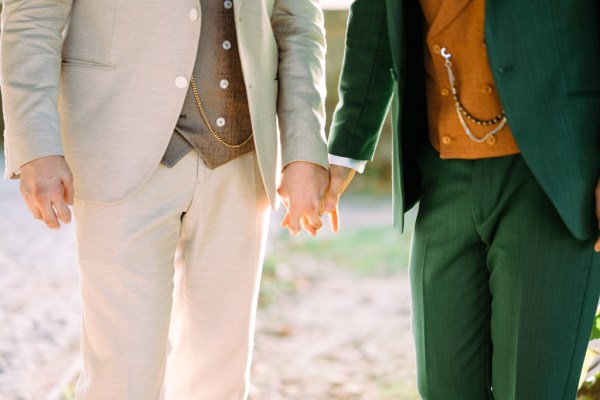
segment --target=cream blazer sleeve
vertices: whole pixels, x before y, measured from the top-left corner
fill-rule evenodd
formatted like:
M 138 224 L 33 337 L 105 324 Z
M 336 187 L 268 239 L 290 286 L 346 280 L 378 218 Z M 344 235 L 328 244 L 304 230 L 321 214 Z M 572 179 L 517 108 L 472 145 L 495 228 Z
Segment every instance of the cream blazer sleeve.
M 5 125 L 6 178 L 16 178 L 22 165 L 32 160 L 49 155 L 64 155 L 61 141 L 58 102 L 61 68 L 62 35 L 68 21 L 72 0 L 4 0 L 2 14 L 2 29 L 0 53 L 0 80 L 2 89 Z
M 325 78 L 325 61 L 326 47 L 323 15 L 319 0 L 275 0 L 271 22 L 279 53 L 278 80 L 279 78 L 278 117 L 281 134 L 282 156 L 283 167 L 291 162 L 299 160 L 316 163 L 328 169 L 328 163 L 324 129 L 325 123 L 325 110 L 324 101 L 326 93 Z

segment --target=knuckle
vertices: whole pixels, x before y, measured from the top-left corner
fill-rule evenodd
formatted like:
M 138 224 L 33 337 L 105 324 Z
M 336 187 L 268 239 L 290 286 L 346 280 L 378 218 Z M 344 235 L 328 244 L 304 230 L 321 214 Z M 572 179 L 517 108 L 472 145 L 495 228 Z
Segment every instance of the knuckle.
M 41 191 L 36 191 L 32 193 L 30 193 L 30 195 L 36 202 L 41 203 L 45 202 L 47 199 L 47 195 L 45 192 Z

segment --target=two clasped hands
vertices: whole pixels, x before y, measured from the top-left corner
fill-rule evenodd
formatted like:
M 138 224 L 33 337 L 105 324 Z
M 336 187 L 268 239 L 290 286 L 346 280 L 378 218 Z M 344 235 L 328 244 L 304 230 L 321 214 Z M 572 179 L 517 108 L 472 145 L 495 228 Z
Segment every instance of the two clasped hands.
M 332 231 L 337 232 L 339 228 L 338 202 L 340 197 L 354 176 L 355 170 L 343 166 L 331 165 L 329 171 L 318 165 L 305 162 L 297 161 L 289 164 L 284 168 L 278 192 L 287 211 L 280 225 L 287 228 L 292 235 L 298 235 L 302 228 L 314 237 L 323 225 L 321 218 L 323 214 L 329 214 Z

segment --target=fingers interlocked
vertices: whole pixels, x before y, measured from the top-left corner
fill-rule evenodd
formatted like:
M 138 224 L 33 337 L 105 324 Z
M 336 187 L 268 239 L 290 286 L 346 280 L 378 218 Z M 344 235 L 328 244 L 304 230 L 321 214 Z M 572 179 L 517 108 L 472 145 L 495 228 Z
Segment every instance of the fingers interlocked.
M 316 235 L 317 231 L 322 228 L 322 224 L 320 212 L 323 210 L 322 203 L 323 198 L 329 185 L 329 175 L 327 170 L 319 165 L 306 162 L 297 161 L 287 165 L 283 172 L 280 186 L 278 192 L 284 204 L 288 210 L 282 221 L 281 225 L 288 228 L 292 235 L 298 235 L 302 228 L 312 235 Z

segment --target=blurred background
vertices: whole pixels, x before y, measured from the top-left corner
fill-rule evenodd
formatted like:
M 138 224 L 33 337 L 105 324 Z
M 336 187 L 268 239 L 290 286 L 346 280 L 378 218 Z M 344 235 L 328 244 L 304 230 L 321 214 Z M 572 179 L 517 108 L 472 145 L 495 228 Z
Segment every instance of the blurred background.
M 327 225 L 315 239 L 303 233 L 294 238 L 278 226 L 283 215 L 281 210 L 273 215 L 263 275 L 256 333 L 251 395 L 251 400 L 416 400 L 415 360 L 410 328 L 410 307 L 407 268 L 410 241 L 415 210 L 408 214 L 406 231 L 402 236 L 391 227 L 390 173 L 390 125 L 387 121 L 375 159 L 362 175 L 356 177 L 341 201 L 341 232 L 333 235 Z M 0 400 L 67 400 L 73 398 L 73 383 L 80 371 L 77 356 L 79 341 L 79 297 L 74 235 L 72 225 L 51 233 L 31 217 L 20 200 L 17 181 L 0 181 Z M 328 46 L 327 67 L 327 98 L 328 126 L 338 100 L 337 87 L 342 58 L 348 5 L 352 0 L 324 0 Z M 599 399 L 590 388 L 591 395 L 580 399 Z M 0 154 L 0 174 L 5 165 Z

